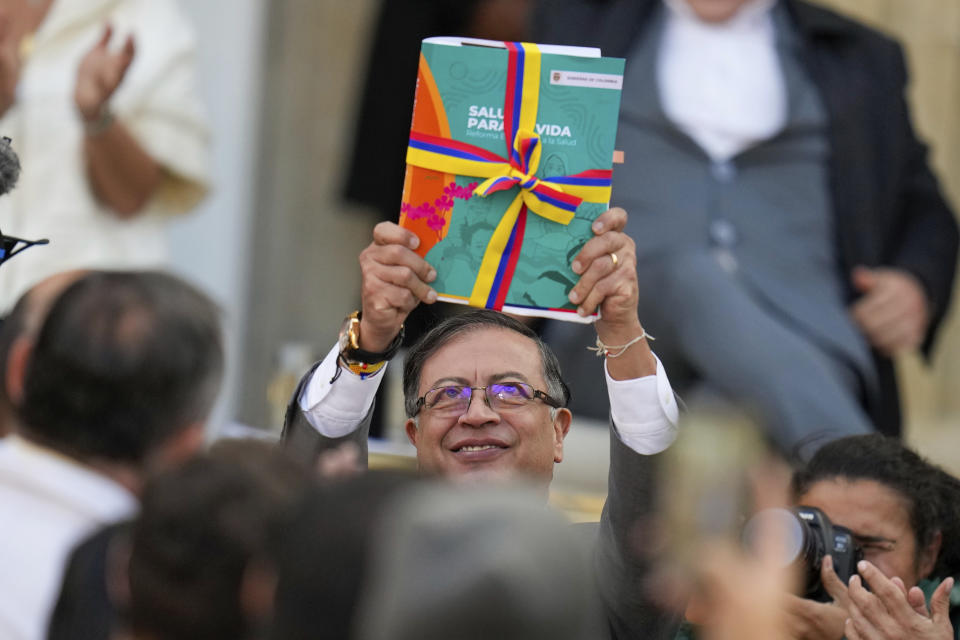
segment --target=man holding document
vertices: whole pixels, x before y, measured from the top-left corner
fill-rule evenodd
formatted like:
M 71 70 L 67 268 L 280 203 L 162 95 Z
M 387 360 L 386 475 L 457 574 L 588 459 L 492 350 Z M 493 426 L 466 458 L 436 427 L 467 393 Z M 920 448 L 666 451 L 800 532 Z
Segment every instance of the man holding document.
M 595 577 L 606 618 L 583 637 L 673 638 L 677 621 L 651 604 L 644 581 L 650 562 L 632 538 L 653 509 L 655 469 L 658 457 L 676 438 L 677 404 L 663 368 L 651 351 L 639 318 L 635 242 L 624 233 L 628 214 L 621 208 L 607 209 L 623 60 L 600 58 L 599 50 L 434 38 L 423 41 L 399 224 L 383 221 L 374 230 L 372 243 L 361 253 L 362 309 L 346 318 L 337 345 L 303 378 L 287 412 L 284 437 L 287 448 L 308 461 L 351 441 L 365 454 L 374 397 L 388 362 L 402 343 L 404 321 L 415 307 L 442 299 L 482 307 L 442 321 L 419 340 L 406 355 L 403 376 L 405 427 L 422 473 L 478 482 L 518 479 L 534 485 L 546 497 L 556 463 L 563 462 L 565 437 L 571 427 L 570 396 L 555 355 L 528 326 L 499 311 L 595 323 L 597 354 L 607 357 L 604 376 L 609 394 L 611 433 L 609 494 L 595 539 Z M 544 304 L 528 304 L 523 296 L 553 272 L 570 284 Z M 614 87 L 583 87 L 569 78 L 615 79 Z M 473 251 L 475 270 L 453 264 L 452 256 Z
M 569 396 L 554 355 L 526 326 L 492 310 L 472 311 L 446 321 L 427 334 L 407 355 L 404 373 L 406 432 L 416 449 L 421 472 L 481 481 L 508 476 L 524 477 L 547 491 L 555 464 L 563 460 L 563 442 L 573 417 L 566 407 Z M 601 318 L 595 322 L 598 346 L 606 357 L 605 375 L 610 402 L 611 442 L 609 493 L 596 539 L 596 578 L 612 638 L 668 638 L 676 631 L 673 617 L 657 610 L 645 596 L 643 580 L 650 560 L 635 553 L 629 538 L 636 524 L 650 514 L 654 498 L 653 476 L 659 454 L 670 445 L 676 435 L 677 405 L 665 372 L 651 351 L 638 316 L 634 242 L 623 233 L 627 212 L 614 208 L 602 214 L 593 224 L 594 235 L 574 258 L 572 268 L 580 277 L 569 298 L 584 316 L 599 310 Z M 404 320 L 417 304 L 435 302 L 435 269 L 414 252 L 420 241 L 413 232 L 386 221 L 375 227 L 373 241 L 361 254 L 362 310 L 358 317 L 348 317 L 338 345 L 302 380 L 287 414 L 284 438 L 292 452 L 309 459 L 349 441 L 364 450 L 374 396 L 388 359 L 396 351 Z

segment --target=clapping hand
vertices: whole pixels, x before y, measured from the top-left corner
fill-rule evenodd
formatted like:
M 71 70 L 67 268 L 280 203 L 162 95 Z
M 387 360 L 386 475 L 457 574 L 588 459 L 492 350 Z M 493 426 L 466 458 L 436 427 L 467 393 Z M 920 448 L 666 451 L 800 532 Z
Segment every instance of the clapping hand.
M 20 75 L 21 65 L 19 50 L 19 38 L 14 29 L 9 15 L 0 12 L 0 115 L 4 114 L 14 103 Z
M 77 108 L 86 122 L 94 122 L 101 117 L 105 105 L 122 82 L 135 54 L 135 44 L 132 36 L 128 36 L 120 50 L 113 53 L 109 47 L 113 32 L 112 27 L 108 25 L 99 41 L 83 58 L 77 71 L 74 99 Z
M 953 578 L 948 578 L 939 585 L 931 598 L 930 610 L 927 609 L 922 591 L 917 586 L 907 590 L 902 580 L 898 578 L 887 578 L 871 563 L 863 561 L 857 566 L 861 576 L 852 576 L 849 587 L 850 601 L 850 617 L 846 622 L 845 632 L 848 640 L 953 640 L 954 634 L 949 617 L 950 593 L 954 584 Z M 866 591 L 864 581 L 870 586 L 871 591 Z

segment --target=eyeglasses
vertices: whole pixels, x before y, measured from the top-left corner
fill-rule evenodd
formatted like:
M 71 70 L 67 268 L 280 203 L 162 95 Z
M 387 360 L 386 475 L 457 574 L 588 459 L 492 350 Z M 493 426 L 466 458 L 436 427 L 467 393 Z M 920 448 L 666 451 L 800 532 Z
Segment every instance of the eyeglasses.
M 526 406 L 538 398 L 550 407 L 559 408 L 563 404 L 544 392 L 533 388 L 530 384 L 520 382 L 506 381 L 492 384 L 482 387 L 473 387 L 462 385 L 444 385 L 432 388 L 417 400 L 415 416 L 423 408 L 440 417 L 460 416 L 468 410 L 473 396 L 473 391 L 483 391 L 486 404 L 496 412 L 507 412 Z

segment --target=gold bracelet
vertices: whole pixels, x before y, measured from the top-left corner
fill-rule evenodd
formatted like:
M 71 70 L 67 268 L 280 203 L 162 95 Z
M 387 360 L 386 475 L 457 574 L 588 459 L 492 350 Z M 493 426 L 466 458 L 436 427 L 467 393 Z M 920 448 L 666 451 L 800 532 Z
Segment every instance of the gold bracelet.
M 597 357 L 606 357 L 615 358 L 620 356 L 632 345 L 644 339 L 652 340 L 656 339 L 644 330 L 642 334 L 631 340 L 625 344 L 616 346 L 604 344 L 598 336 L 596 342 L 596 346 L 590 346 L 586 347 L 588 350 L 596 352 Z M 617 353 L 611 353 L 612 350 L 617 350 Z
M 340 360 L 340 364 L 362 379 L 365 379 L 374 375 L 384 368 L 388 361 L 385 360 L 378 363 L 370 364 L 360 362 L 358 363 L 348 363 L 341 356 Z

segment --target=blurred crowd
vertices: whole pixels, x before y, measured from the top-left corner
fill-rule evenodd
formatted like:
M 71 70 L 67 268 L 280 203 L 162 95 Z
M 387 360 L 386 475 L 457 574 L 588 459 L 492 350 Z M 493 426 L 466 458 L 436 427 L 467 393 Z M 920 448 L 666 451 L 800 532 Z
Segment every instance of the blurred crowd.
M 193 209 L 207 190 L 208 139 L 196 88 L 194 36 L 173 0 L 11 0 L 0 3 L 0 134 L 13 138 L 21 169 L 0 172 L 10 194 L 0 198 L 0 225 L 10 236 L 51 240 L 0 266 L 0 568 L 0 639 L 215 640 L 473 638 L 795 640 L 948 640 L 960 638 L 960 481 L 904 445 L 892 356 L 917 349 L 930 356 L 954 286 L 958 226 L 911 124 L 902 51 L 896 42 L 861 24 L 800 0 L 384 1 L 374 40 L 371 66 L 355 148 L 379 141 L 381 170 L 353 168 L 346 195 L 379 208 L 382 218 L 359 257 L 360 308 L 344 320 L 337 344 L 301 378 L 287 406 L 281 438 L 211 439 L 207 426 L 226 370 L 222 312 L 204 292 L 163 270 L 163 226 L 172 214 Z M 438 31 L 496 39 L 598 46 L 627 60 L 618 145 L 628 160 L 615 171 L 614 200 L 573 258 L 578 279 L 567 294 L 595 323 L 526 322 L 491 310 L 437 310 L 436 270 L 415 252 L 419 238 L 395 223 L 409 120 L 378 116 L 384 86 L 414 78 L 419 39 Z M 598 522 L 572 523 L 548 501 L 574 415 L 597 416 L 609 424 L 609 490 Z M 388 362 L 402 350 L 403 431 L 415 449 L 416 471 L 369 469 L 368 442 Z M 368 175 L 395 176 L 398 184 L 364 183 Z M 6 144 L 2 167 L 17 165 Z
M 417 446 L 418 473 L 365 469 L 368 415 L 329 417 L 360 381 L 341 360 L 339 383 L 317 368 L 328 394 L 316 407 L 293 398 L 283 443 L 225 439 L 206 447 L 203 428 L 223 375 L 223 352 L 218 310 L 203 293 L 160 271 L 75 271 L 47 278 L 21 299 L 0 332 L 6 360 L 0 464 L 0 508 L 5 512 L 0 551 L 0 630 L 5 638 L 552 638 L 955 638 L 955 580 L 960 564 L 960 482 L 889 436 L 871 434 L 835 439 L 791 471 L 757 433 L 710 417 L 677 432 L 677 413 L 645 426 L 630 422 L 630 400 L 610 391 L 612 409 L 610 494 L 599 523 L 573 524 L 545 503 L 555 464 L 563 459 L 563 437 L 569 427 L 568 394 L 551 351 L 527 326 L 497 312 L 479 311 L 449 319 L 427 334 L 408 358 L 405 374 L 411 390 L 408 429 Z M 652 353 L 641 344 L 621 366 L 643 366 Z M 611 379 L 613 389 L 637 381 Z

